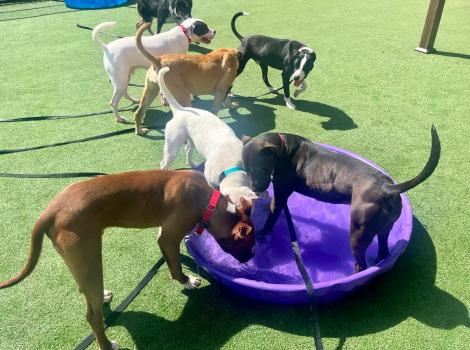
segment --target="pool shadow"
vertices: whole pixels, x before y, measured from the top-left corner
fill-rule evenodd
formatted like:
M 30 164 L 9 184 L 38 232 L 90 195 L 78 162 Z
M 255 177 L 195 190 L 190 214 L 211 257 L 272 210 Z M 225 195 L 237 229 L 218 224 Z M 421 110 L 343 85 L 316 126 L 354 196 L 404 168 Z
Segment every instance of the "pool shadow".
M 420 222 L 415 218 L 412 237 L 408 248 L 392 270 L 344 299 L 339 301 L 320 305 L 319 314 L 322 336 L 330 338 L 338 338 L 337 349 L 341 349 L 349 337 L 361 336 L 389 329 L 411 317 L 428 326 L 440 329 L 452 329 L 461 325 L 470 327 L 468 312 L 466 305 L 450 294 L 435 286 L 436 270 L 436 252 L 430 236 Z M 230 339 L 246 327 L 259 324 L 286 333 L 304 336 L 311 336 L 311 323 L 308 308 L 304 305 L 290 306 L 274 305 L 241 297 L 213 282 L 212 285 L 186 292 L 189 297 L 180 316 L 174 320 L 168 320 L 156 315 L 141 311 L 129 311 L 122 314 L 113 326 L 122 326 L 127 329 L 133 340 L 137 349 L 147 349 L 151 348 L 168 349 L 182 348 L 189 349 L 219 349 Z M 193 262 L 184 257 L 182 262 L 195 272 L 196 268 Z
M 329 119 L 320 123 L 325 130 L 339 130 L 344 131 L 358 128 L 353 119 L 349 115 L 339 108 L 316 101 L 311 101 L 299 99 L 294 101 L 298 111 L 310 113 L 322 117 Z M 253 103 L 257 100 L 261 102 L 280 106 L 287 109 L 283 96 L 283 95 L 278 94 L 276 95 L 268 95 L 269 97 L 258 98 L 237 96 L 239 97 L 235 99 L 239 101 L 241 105 L 247 108 L 249 104 Z
M 470 328 L 470 319 L 465 304 L 447 292 L 435 286 L 435 281 L 437 268 L 436 251 L 430 236 L 419 220 L 414 217 L 413 224 L 413 233 L 408 247 L 390 272 L 378 277 L 371 283 L 355 292 L 345 299 L 327 304 L 321 306 L 320 320 L 323 336 L 341 339 L 337 349 L 341 349 L 344 342 L 347 338 L 379 332 L 393 327 L 410 317 L 427 326 L 440 329 L 452 329 L 461 325 Z

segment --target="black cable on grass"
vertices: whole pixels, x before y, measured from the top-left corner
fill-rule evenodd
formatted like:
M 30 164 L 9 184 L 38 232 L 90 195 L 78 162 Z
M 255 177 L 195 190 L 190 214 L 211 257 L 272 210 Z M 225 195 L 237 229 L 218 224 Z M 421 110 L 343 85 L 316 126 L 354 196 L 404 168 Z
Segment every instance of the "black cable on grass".
M 42 6 L 38 7 L 26 8 L 16 9 L 12 10 L 0 11 L 0 14 L 8 13 L 25 11 L 32 10 L 38 10 L 46 8 L 62 6 L 64 5 L 58 4 L 53 4 L 55 5 Z
M 61 11 L 43 14 L 36 15 L 23 17 L 8 18 L 6 19 L 0 19 L 0 22 L 15 21 L 19 20 L 26 19 L 41 17 L 51 15 L 59 14 L 70 13 L 80 11 L 80 10 L 71 9 L 69 10 Z
M 57 120 L 62 119 L 70 119 L 101 115 L 113 113 L 112 109 L 106 111 L 94 112 L 72 115 L 60 115 L 38 116 L 25 117 L 11 118 L 0 118 L 0 123 L 26 122 L 33 121 Z M 132 110 L 137 107 L 133 105 L 129 105 L 118 110 L 119 112 Z

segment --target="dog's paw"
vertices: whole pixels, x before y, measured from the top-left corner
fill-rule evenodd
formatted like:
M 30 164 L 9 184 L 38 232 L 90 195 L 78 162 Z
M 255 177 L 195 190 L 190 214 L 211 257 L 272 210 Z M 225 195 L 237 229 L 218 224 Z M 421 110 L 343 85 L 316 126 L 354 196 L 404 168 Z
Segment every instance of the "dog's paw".
M 137 135 L 141 135 L 142 136 L 147 134 L 150 130 L 146 128 L 139 128 L 141 129 L 136 129 L 136 133 Z
M 103 301 L 104 303 L 108 303 L 112 301 L 113 296 L 112 292 L 108 290 L 104 290 L 104 296 Z
M 291 110 L 295 110 L 296 108 L 296 107 L 292 102 L 290 99 L 291 98 L 285 98 L 286 107 Z
M 111 350 L 119 350 L 120 348 L 117 342 L 115 341 L 110 341 L 111 345 Z
M 294 91 L 294 98 L 297 98 L 300 94 L 302 91 L 303 90 L 297 89 Z
M 234 110 L 238 108 L 241 105 L 237 102 L 233 102 L 233 101 L 231 102 L 227 104 L 226 103 L 227 108 Z
M 201 278 L 199 277 L 189 276 L 188 281 L 182 285 L 186 289 L 193 289 L 198 288 L 201 284 Z
M 126 123 L 126 119 L 123 117 L 119 115 L 119 116 L 116 117 L 116 121 L 119 123 Z

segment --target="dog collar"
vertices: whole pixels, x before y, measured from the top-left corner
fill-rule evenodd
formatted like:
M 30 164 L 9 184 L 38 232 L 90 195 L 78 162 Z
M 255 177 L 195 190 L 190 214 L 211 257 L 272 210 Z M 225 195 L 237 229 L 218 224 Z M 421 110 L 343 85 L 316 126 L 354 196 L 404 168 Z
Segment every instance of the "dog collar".
M 246 171 L 242 168 L 238 166 L 234 166 L 234 167 L 229 168 L 221 172 L 218 179 L 219 179 L 219 183 L 222 182 L 223 179 L 229 175 L 236 172 L 245 172 L 246 174 Z
M 208 227 L 210 219 L 212 216 L 214 212 L 218 202 L 221 195 L 220 191 L 214 190 L 213 191 L 212 196 L 202 217 L 198 222 L 196 226 L 195 233 L 199 235 L 201 235 L 202 234 L 204 229 Z
M 179 27 L 180 27 L 187 38 L 189 42 L 190 43 L 191 43 L 191 39 L 189 35 L 188 36 L 188 32 L 189 32 L 187 28 L 186 29 L 183 25 L 179 25 Z

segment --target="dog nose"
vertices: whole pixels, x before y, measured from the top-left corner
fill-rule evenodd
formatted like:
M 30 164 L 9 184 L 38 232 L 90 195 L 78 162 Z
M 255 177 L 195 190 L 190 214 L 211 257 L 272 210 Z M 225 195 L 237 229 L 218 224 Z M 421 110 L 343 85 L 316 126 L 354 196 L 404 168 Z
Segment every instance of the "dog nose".
M 213 30 L 213 34 L 215 35 L 216 34 L 216 30 Z
M 298 76 L 295 76 L 293 79 L 295 80 L 293 81 L 297 81 L 301 78 Z

